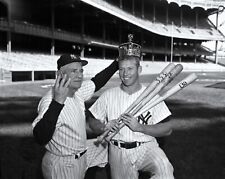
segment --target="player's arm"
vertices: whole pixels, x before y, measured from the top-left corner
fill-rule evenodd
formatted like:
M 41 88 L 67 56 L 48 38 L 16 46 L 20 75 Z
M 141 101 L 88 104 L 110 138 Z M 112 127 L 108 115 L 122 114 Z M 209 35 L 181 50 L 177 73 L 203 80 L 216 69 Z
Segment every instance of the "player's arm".
M 89 132 L 93 132 L 95 135 L 99 135 L 103 133 L 106 126 L 106 125 L 99 120 L 96 119 L 88 109 L 86 112 L 87 125 L 87 129 L 88 127 L 91 131 Z
M 118 69 L 118 61 L 116 60 L 114 60 L 109 66 L 97 74 L 96 73 L 95 77 L 91 78 L 91 79 L 95 84 L 95 92 L 97 91 L 105 85 L 113 75 Z
M 62 76 L 58 75 L 54 86 L 53 88 L 54 94 L 53 99 L 50 104 L 47 110 L 43 116 L 35 126 L 33 130 L 33 134 L 36 140 L 40 145 L 44 145 L 48 143 L 51 139 L 55 130 L 57 121 L 61 111 L 63 109 L 64 105 L 68 92 L 68 88 L 67 88 L 70 82 L 70 78 L 66 80 L 66 75 Z
M 166 141 L 166 137 L 168 136 L 163 136 L 159 137 L 156 137 L 156 139 L 160 147 L 160 148 L 164 149 L 164 148 Z M 163 123 L 168 122 L 171 120 L 171 116 L 168 116 L 167 118 L 159 122 L 159 123 Z M 173 128 L 171 132 L 174 130 Z M 174 126 L 172 124 L 170 125 Z M 173 122 L 169 122 L 171 123 Z
M 144 125 L 139 123 L 137 119 L 130 114 L 125 114 L 121 115 L 121 117 L 122 121 L 133 131 L 136 132 L 140 132 L 145 134 L 148 135 L 155 137 L 159 137 L 166 136 L 170 135 L 172 132 L 172 126 L 170 121 L 159 123 L 151 125 Z
M 87 121 L 89 127 L 96 135 L 100 135 L 101 134 L 107 130 L 111 130 L 109 131 L 114 132 L 119 129 L 119 124 L 118 120 L 114 119 L 115 120 L 111 120 L 106 124 L 102 123 L 102 122 L 94 117 L 92 113 L 88 110 L 87 109 L 87 113 L 88 121 L 87 119 L 88 123 Z
M 48 108 L 48 109 L 44 115 L 40 120 L 35 126 L 33 130 L 33 134 L 38 144 L 39 143 L 40 145 L 44 145 L 48 143 L 51 139 L 55 130 L 57 121 L 60 113 L 63 108 L 64 105 L 59 103 L 53 99 Z

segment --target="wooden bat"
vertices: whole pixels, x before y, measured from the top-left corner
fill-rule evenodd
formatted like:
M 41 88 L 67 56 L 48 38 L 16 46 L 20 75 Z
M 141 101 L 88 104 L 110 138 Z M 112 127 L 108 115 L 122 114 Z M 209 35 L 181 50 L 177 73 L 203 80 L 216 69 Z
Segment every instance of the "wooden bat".
M 171 63 L 167 65 L 160 73 L 153 82 L 149 84 L 139 97 L 131 104 L 125 112 L 126 113 L 128 113 L 138 104 L 151 92 L 155 89 L 157 85 L 161 83 L 165 77 L 167 77 L 171 70 L 173 70 L 175 68 L 175 64 Z M 102 135 L 98 136 L 96 143 L 101 143 L 108 134 L 110 131 L 111 130 L 106 130 Z M 120 120 L 119 118 L 118 120 Z
M 177 64 L 171 71 L 163 80 L 150 94 L 149 92 L 149 95 L 139 103 L 137 107 L 132 111 L 132 115 L 136 114 L 140 109 L 144 106 L 153 98 L 166 86 L 183 70 L 183 66 L 181 64 Z
M 167 65 L 160 73 L 153 82 L 149 84 L 139 97 L 130 105 L 126 111 L 127 112 L 129 112 L 134 109 L 134 107 L 140 103 L 145 97 L 157 87 L 157 85 L 161 83 L 175 67 L 175 64 L 171 63 Z
M 163 88 L 171 82 L 174 78 L 175 77 L 183 70 L 183 66 L 179 64 L 177 65 L 176 65 L 174 69 L 172 69 L 169 76 L 162 81 L 163 82 L 159 84 L 152 93 L 149 94 L 131 113 L 133 115 L 136 117 L 138 116 L 143 113 L 138 112 L 141 109 L 147 104 L 151 103 L 151 101 Z M 118 132 L 116 132 L 109 134 L 105 139 L 106 141 L 110 141 L 117 133 Z M 119 130 L 126 125 L 123 123 L 122 122 L 119 126 Z M 139 115 L 135 115 L 136 113 L 140 114 Z M 156 105 L 155 103 L 154 107 Z M 152 105 L 151 109 L 153 107 Z M 148 110 L 150 109 L 149 107 Z
M 189 75 L 184 79 L 175 85 L 170 89 L 153 101 L 151 101 L 142 109 L 134 116 L 136 117 L 143 113 L 144 113 L 164 100 L 169 97 L 173 95 L 183 89 L 189 85 L 197 79 L 197 75 L 194 73 L 193 73 Z

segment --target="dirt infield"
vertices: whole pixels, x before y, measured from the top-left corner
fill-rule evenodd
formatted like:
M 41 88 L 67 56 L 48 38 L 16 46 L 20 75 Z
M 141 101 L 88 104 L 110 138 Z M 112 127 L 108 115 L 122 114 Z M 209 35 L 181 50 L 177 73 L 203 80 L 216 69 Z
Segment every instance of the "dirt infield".
M 186 89 L 166 100 L 167 103 L 172 112 L 173 116 L 174 125 L 176 129 L 171 136 L 166 137 L 163 148 L 174 167 L 174 173 L 176 178 L 181 179 L 220 179 L 225 178 L 225 142 L 224 138 L 225 128 L 225 112 L 224 108 L 225 104 L 224 85 L 221 85 L 225 79 L 224 73 L 198 73 L 200 79 Z M 32 136 L 31 123 L 36 116 L 36 109 L 41 96 L 50 88 L 53 81 L 44 81 L 33 83 L 23 83 L 0 85 L 0 178 L 3 179 L 42 179 L 40 167 L 41 158 L 44 152 L 44 148 L 35 143 Z M 87 179 L 102 178 L 108 179 L 106 169 L 99 169 L 95 168 L 87 172 Z M 89 107 L 101 93 L 107 88 L 114 86 L 118 84 L 118 79 L 113 79 L 99 92 L 94 96 L 92 100 L 87 103 Z M 146 83 L 155 76 L 143 76 L 142 81 Z M 177 81 L 188 74 L 183 74 L 174 81 Z M 220 83 L 220 89 L 216 84 Z

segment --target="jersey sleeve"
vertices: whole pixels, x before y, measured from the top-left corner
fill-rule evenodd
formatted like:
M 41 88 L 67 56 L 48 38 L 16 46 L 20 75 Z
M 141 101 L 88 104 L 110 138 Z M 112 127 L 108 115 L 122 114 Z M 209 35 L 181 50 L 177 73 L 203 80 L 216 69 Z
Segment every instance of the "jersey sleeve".
M 107 121 L 107 102 L 106 93 L 103 93 L 95 102 L 89 109 L 92 114 L 96 119 L 101 121 L 102 123 L 106 123 Z
M 44 114 L 45 114 L 49 107 L 51 103 L 53 98 L 52 97 L 52 90 L 50 90 L 40 101 L 38 105 L 37 113 L 38 113 L 37 117 L 35 119 L 32 124 L 32 128 L 34 129 L 34 128 L 41 119 L 43 119 Z M 60 126 L 60 120 L 57 120 L 56 128 Z
M 77 92 L 78 96 L 82 96 L 80 97 L 85 101 L 89 100 L 93 95 L 95 91 L 95 85 L 93 81 L 91 80 L 86 80 L 88 81 L 84 81 L 81 86 L 78 90 Z
M 164 101 L 162 102 L 161 102 L 153 108 L 152 113 L 152 123 L 154 124 L 158 123 L 163 120 L 167 118 L 167 117 L 171 115 L 171 113 Z

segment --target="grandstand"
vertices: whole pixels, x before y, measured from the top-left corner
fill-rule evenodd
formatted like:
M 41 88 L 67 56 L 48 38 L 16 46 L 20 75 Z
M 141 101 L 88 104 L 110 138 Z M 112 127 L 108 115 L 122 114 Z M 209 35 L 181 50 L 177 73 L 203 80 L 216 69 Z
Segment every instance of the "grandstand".
M 144 61 L 151 61 L 153 64 L 165 62 L 182 62 L 196 66 L 190 63 L 195 63 L 204 62 L 202 66 L 205 66 L 204 56 L 209 56 L 214 54 L 214 52 L 202 46 L 202 43 L 208 41 L 225 41 L 225 37 L 208 18 L 209 14 L 218 13 L 218 10 L 225 6 L 225 2 L 222 0 L 133 0 L 41 0 L 37 1 L 17 0 L 0 0 L 0 80 L 6 81 L 37 80 L 55 77 L 56 63 L 59 54 L 66 53 L 79 53 L 84 58 L 88 58 L 90 62 L 95 59 L 102 59 L 98 61 L 103 63 L 104 59 L 113 59 L 118 55 L 117 48 L 120 43 L 127 41 L 127 34 L 132 32 L 135 36 L 135 42 L 140 43 L 143 47 Z M 212 69 L 216 70 L 215 65 L 211 65 Z
M 0 51 L 0 65 L 2 70 L 0 71 L 1 77 L 0 79 L 7 81 L 21 81 L 32 80 L 32 81 L 36 80 L 51 79 L 55 79 L 56 63 L 57 58 L 58 57 L 54 56 L 39 54 L 35 53 L 35 54 L 20 52 L 15 52 L 7 53 L 9 52 Z

